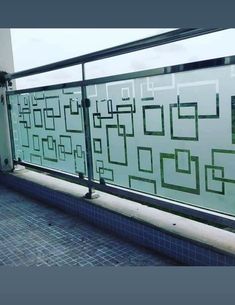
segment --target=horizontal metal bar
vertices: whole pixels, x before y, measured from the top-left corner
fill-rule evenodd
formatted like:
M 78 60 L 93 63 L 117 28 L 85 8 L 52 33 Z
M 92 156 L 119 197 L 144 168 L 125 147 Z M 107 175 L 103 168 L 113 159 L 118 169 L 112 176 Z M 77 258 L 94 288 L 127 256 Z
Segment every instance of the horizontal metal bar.
M 94 181 L 90 182 L 86 179 L 82 179 L 76 176 L 61 172 L 51 169 L 38 166 L 30 163 L 24 162 L 19 162 L 15 161 L 15 164 L 20 164 L 28 168 L 38 171 L 47 173 L 54 177 L 57 177 L 80 185 L 93 187 L 94 189 L 133 201 L 142 203 L 143 204 L 152 207 L 175 213 L 198 220 L 222 226 L 227 227 L 235 228 L 235 217 L 225 214 L 206 209 L 202 209 L 192 205 L 184 203 L 161 197 L 157 197 L 142 193 L 137 192 L 129 189 L 122 188 L 118 186 L 112 185 L 103 185 L 98 182 Z
M 84 82 L 82 81 L 78 81 L 74 82 L 64 83 L 50 85 L 46 86 L 35 87 L 22 89 L 16 90 L 7 91 L 6 94 L 8 95 L 23 94 L 35 92 L 45 91 L 61 89 L 77 87 L 81 87 Z
M 200 61 L 181 64 L 170 66 L 144 70 L 135 72 L 120 74 L 116 75 L 84 80 L 86 81 L 81 81 L 44 86 L 17 90 L 11 91 L 7 91 L 7 95 L 21 94 L 26 93 L 34 92 L 51 90 L 67 88 L 84 86 L 93 85 L 112 82 L 145 77 L 149 77 L 159 75 L 189 71 L 200 69 L 203 69 L 228 65 L 235 64 L 235 56 L 227 56 L 229 57 L 224 57 Z
M 183 64 L 179 64 L 171 66 L 157 68 L 128 73 L 110 76 L 85 80 L 84 84 L 87 86 L 90 85 L 100 84 L 105 83 L 124 80 L 140 78 L 168 74 L 172 73 L 176 73 L 195 70 L 222 66 L 227 65 L 235 64 L 235 56 L 227 56 L 229 57 L 224 57 L 212 59 L 193 62 Z
M 99 51 L 94 52 L 84 55 L 68 59 L 26 70 L 17 72 L 11 74 L 7 74 L 5 77 L 6 80 L 10 80 L 14 79 L 28 76 L 36 74 L 43 73 L 76 65 L 94 61 L 106 58 L 124 54 L 144 49 L 166 44 L 198 36 L 212 33 L 218 31 L 225 30 L 223 29 L 216 28 L 212 29 L 180 29 L 168 32 L 143 39 Z

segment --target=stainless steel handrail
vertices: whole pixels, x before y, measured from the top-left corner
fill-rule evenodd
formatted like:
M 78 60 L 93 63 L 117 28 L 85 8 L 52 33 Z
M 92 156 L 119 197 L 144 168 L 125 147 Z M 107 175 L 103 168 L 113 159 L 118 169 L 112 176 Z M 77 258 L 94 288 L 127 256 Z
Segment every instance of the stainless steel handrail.
M 212 29 L 179 29 L 171 31 L 158 35 L 153 36 L 132 42 L 99 51 L 94 52 L 80 56 L 64 60 L 34 68 L 5 75 L 5 79 L 8 81 L 13 79 L 20 78 L 36 74 L 43 73 L 72 66 L 102 59 L 132 52 L 148 48 L 166 44 L 198 36 L 212 33 L 223 30 L 225 30 L 221 28 L 216 28 Z

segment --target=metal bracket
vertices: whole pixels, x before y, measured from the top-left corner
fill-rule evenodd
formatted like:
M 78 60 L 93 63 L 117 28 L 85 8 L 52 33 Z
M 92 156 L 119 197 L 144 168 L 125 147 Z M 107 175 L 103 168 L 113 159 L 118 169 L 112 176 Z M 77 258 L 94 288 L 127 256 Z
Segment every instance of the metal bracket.
M 106 184 L 105 179 L 101 177 L 100 179 L 100 183 L 101 185 L 105 185 Z
M 85 196 L 84 197 L 88 199 L 96 199 L 100 197 L 100 196 L 94 189 L 90 189 L 89 187 L 89 192 L 85 194 Z
M 0 87 L 4 87 L 6 83 L 5 75 L 6 77 L 7 73 L 8 72 L 3 71 L 0 71 Z
M 85 108 L 89 108 L 91 104 L 90 99 L 86 98 L 82 100 L 82 104 Z
M 4 95 L 1 95 L 0 100 L 0 101 L 4 106 Z
M 80 173 L 78 174 L 80 179 L 84 179 L 84 173 Z

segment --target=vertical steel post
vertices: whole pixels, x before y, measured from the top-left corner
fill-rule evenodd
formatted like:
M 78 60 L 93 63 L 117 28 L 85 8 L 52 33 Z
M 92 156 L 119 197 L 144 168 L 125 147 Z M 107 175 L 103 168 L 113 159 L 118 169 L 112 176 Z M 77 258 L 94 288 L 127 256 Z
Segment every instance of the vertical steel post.
M 8 115 L 9 129 L 11 145 L 12 154 L 13 164 L 13 171 L 15 168 L 14 162 L 16 155 L 15 148 L 14 137 L 12 119 L 12 104 L 11 106 L 9 95 L 6 95 L 6 99 Z M 12 86 L 12 83 L 13 82 L 9 81 L 6 84 L 6 89 L 8 92 L 9 84 L 11 84 L 10 86 Z
M 6 95 L 6 88 L 5 84 L 1 83 L 0 84 L 0 171 L 11 171 L 14 169 L 12 153 L 11 133 L 10 131 L 8 111 L 8 105 Z
M 91 138 L 90 121 L 89 112 L 90 102 L 88 98 L 87 99 L 86 86 L 82 84 L 82 104 L 83 112 L 85 136 L 86 152 L 87 169 L 88 175 L 88 192 L 85 196 L 86 198 L 93 199 L 97 198 L 99 196 L 91 186 L 90 182 L 92 181 L 93 177 L 93 169 L 92 148 Z M 82 67 L 82 80 L 85 81 L 85 65 L 83 62 Z

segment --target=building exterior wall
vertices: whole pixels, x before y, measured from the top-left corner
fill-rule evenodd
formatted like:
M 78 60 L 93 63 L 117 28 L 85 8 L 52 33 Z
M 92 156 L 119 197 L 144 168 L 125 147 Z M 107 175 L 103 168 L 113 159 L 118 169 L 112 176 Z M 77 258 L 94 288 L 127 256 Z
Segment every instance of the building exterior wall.
M 14 72 L 13 56 L 12 49 L 11 38 L 10 29 L 0 29 L 0 70 L 3 71 L 10 72 L 8 73 Z

